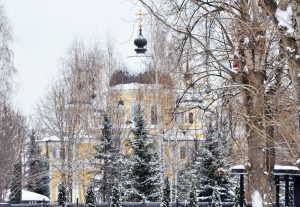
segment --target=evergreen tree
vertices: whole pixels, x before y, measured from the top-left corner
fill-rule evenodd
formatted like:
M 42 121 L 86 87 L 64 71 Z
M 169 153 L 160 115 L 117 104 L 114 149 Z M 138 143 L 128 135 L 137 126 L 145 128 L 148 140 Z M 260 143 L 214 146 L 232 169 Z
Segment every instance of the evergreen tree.
M 86 205 L 89 206 L 93 206 L 95 203 L 95 196 L 94 194 L 92 185 L 89 185 L 88 189 L 87 189 L 85 197 Z
M 48 158 L 44 157 L 42 157 L 41 152 L 40 146 L 37 144 L 36 140 L 37 140 L 35 131 L 33 129 L 29 135 L 30 139 L 29 148 L 28 164 L 29 170 L 28 168 L 27 179 L 27 184 L 26 186 L 28 191 L 30 191 L 44 195 L 48 197 L 50 196 L 50 191 L 49 184 L 50 186 L 49 171 L 49 163 Z
M 112 198 L 111 202 L 110 207 L 121 207 L 120 197 L 119 190 L 117 187 L 113 187 L 112 194 Z
M 245 207 L 246 206 L 245 201 L 244 199 L 243 203 L 243 206 L 240 206 L 240 187 L 236 187 L 235 190 L 234 206 L 235 207 Z
M 130 200 L 131 199 L 131 195 L 133 190 L 132 186 L 132 182 L 131 178 L 130 173 L 131 164 L 130 159 L 127 155 L 124 155 L 121 157 L 120 168 L 121 173 L 120 178 L 120 196 L 122 201 L 125 202 Z
M 13 178 L 11 186 L 10 202 L 16 204 L 21 202 L 22 196 L 22 165 L 21 160 L 14 165 Z
M 102 135 L 100 139 L 100 144 L 96 148 L 95 161 L 96 159 L 96 165 L 95 167 L 99 169 L 98 176 L 95 177 L 101 177 L 101 180 L 95 180 L 95 184 L 99 189 L 99 193 L 101 201 L 105 202 L 109 201 L 111 191 L 116 181 L 116 177 L 118 176 L 117 163 L 117 158 L 116 141 L 113 135 L 112 126 L 110 118 L 106 115 L 104 115 L 103 120 L 103 124 Z
M 133 129 L 134 139 L 132 145 L 132 154 L 130 158 L 131 160 L 130 179 L 131 177 L 133 191 L 131 195 L 131 201 L 140 201 L 144 198 L 150 201 L 158 201 L 160 198 L 161 173 L 158 155 L 154 151 L 153 144 L 146 142 L 148 132 L 145 127 L 143 116 L 140 113 L 135 120 L 135 128 Z
M 221 196 L 219 191 L 218 186 L 214 186 L 213 190 L 212 201 L 212 207 L 222 207 Z
M 164 181 L 163 195 L 162 202 L 162 207 L 170 207 L 170 187 L 168 178 L 166 177 Z
M 201 148 L 198 153 L 197 160 L 195 161 L 194 172 L 193 172 L 198 193 L 199 199 L 201 201 L 211 201 L 214 188 L 216 181 L 222 201 L 233 201 L 232 190 L 232 183 L 229 176 L 225 175 L 224 170 L 229 168 L 225 159 L 228 155 L 228 149 L 224 140 L 224 135 L 219 130 L 218 122 L 213 126 L 211 122 L 207 131 L 206 138 Z
M 192 183 L 194 182 L 196 174 L 194 168 L 197 166 L 195 165 L 197 158 L 198 160 L 199 152 L 199 142 L 196 138 L 194 141 L 194 147 L 190 149 L 192 150 L 191 156 L 191 160 L 189 160 L 189 162 L 185 164 L 184 168 L 180 171 L 178 172 L 177 177 L 177 187 L 176 185 L 177 191 L 177 195 L 179 200 L 187 200 L 185 199 L 189 196 L 190 190 L 191 188 L 192 190 Z
M 196 194 L 196 190 L 194 186 L 192 186 L 189 196 L 187 207 L 196 207 L 198 206 L 197 201 Z
M 66 205 L 67 198 L 66 195 L 66 188 L 64 183 L 62 183 L 62 185 L 61 183 L 59 187 L 58 200 L 58 206 L 61 207 L 65 207 Z

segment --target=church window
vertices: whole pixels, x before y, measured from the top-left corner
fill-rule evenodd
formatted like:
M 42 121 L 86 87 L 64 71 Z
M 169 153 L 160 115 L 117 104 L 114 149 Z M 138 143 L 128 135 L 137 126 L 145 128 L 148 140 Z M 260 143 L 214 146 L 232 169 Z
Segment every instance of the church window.
M 141 115 L 143 113 L 143 109 L 141 104 L 139 103 L 134 103 L 131 108 L 131 117 L 133 121 L 135 118 L 136 117 L 139 115 Z
M 123 107 L 124 107 L 124 101 L 123 100 L 119 100 L 118 103 L 118 108 Z
M 186 157 L 186 149 L 183 145 L 181 148 L 180 146 L 180 159 L 185 159 Z
M 188 116 L 188 118 L 189 124 L 193 124 L 194 120 L 194 115 L 191 111 Z
M 151 111 L 151 123 L 152 125 L 156 125 L 157 123 L 157 106 L 152 106 Z
M 58 158 L 57 155 L 57 149 L 58 148 L 54 147 L 52 149 L 52 157 L 55 158 L 53 159 Z

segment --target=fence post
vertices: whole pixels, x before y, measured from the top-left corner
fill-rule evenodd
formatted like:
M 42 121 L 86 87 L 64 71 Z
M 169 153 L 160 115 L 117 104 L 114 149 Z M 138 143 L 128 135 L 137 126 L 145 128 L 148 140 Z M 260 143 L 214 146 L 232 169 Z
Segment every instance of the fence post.
M 110 196 L 109 201 L 109 207 L 111 206 L 112 198 L 112 196 Z
M 44 207 L 45 205 L 45 199 L 43 199 L 42 206 Z
M 76 198 L 76 207 L 79 207 L 79 200 L 80 199 Z
M 175 200 L 176 204 L 176 207 L 178 207 L 179 202 L 178 197 L 177 195 L 176 198 L 176 202 Z
M 146 207 L 145 200 L 145 198 L 143 198 L 143 201 L 142 206 L 145 207 Z

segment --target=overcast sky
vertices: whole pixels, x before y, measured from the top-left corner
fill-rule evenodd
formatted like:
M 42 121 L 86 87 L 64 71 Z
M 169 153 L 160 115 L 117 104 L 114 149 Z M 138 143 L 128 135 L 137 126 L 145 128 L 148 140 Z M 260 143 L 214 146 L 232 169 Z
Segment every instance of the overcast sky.
M 35 105 L 45 94 L 51 83 L 57 74 L 58 70 L 59 60 L 64 57 L 70 44 L 75 38 L 79 39 L 83 39 L 87 42 L 92 41 L 103 41 L 108 34 L 114 40 L 116 48 L 124 58 L 130 53 L 131 54 L 134 48 L 132 42 L 136 33 L 134 28 L 136 16 L 134 14 L 141 8 L 133 4 L 133 0 L 0 0 L 4 5 L 8 18 L 13 29 L 13 36 L 14 64 L 18 71 L 17 78 L 18 90 L 14 98 L 15 105 L 27 115 L 31 114 Z

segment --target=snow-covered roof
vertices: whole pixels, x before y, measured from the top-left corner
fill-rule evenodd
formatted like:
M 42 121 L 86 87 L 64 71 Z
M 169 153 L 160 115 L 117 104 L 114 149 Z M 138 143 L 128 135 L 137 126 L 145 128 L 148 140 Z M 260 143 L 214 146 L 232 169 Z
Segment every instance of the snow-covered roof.
M 26 190 L 22 190 L 22 194 L 21 201 L 26 201 L 24 202 L 33 201 L 42 201 L 49 202 L 50 200 L 49 198 L 43 195 L 33 192 L 28 191 Z M 4 200 L 6 201 L 4 202 L 8 202 L 9 200 L 10 195 L 10 191 L 9 189 L 6 195 Z
M 153 84 L 147 84 L 147 85 L 139 83 L 130 83 L 126 84 L 122 84 L 116 85 L 111 87 L 111 90 L 134 90 L 145 89 L 145 88 L 149 89 L 153 89 L 158 86 L 156 86 Z
M 276 170 L 295 170 L 299 171 L 299 168 L 295 166 L 287 166 L 279 165 L 275 165 L 274 168 Z
M 137 75 L 145 72 L 151 68 L 153 64 L 153 57 L 151 56 L 147 56 L 144 54 L 136 54 L 136 55 L 128 57 L 125 62 L 126 71 L 131 75 Z
M 60 139 L 56 136 L 51 136 L 49 137 L 45 137 L 39 141 L 42 141 L 40 142 L 53 141 L 60 141 Z
M 33 192 L 31 192 L 26 190 L 22 190 L 22 199 L 20 200 L 25 201 L 43 201 L 43 200 L 47 202 L 51 201 L 50 200 L 49 198 L 43 195 Z
M 230 167 L 230 170 L 232 174 L 237 174 L 241 175 L 242 174 L 246 174 L 246 169 L 244 165 L 237 165 Z
M 236 166 L 233 166 L 229 169 L 246 169 L 244 165 L 234 165 Z

